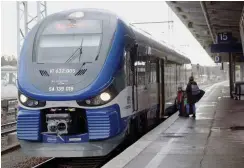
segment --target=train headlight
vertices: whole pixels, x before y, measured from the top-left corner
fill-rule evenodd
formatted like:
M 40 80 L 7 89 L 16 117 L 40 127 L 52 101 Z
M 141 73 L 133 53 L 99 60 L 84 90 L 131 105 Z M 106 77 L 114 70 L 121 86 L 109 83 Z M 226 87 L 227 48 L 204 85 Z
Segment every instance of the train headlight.
M 31 107 L 36 106 L 40 103 L 36 100 L 28 100 L 27 103 L 27 105 Z
M 100 96 L 101 100 L 106 102 L 110 100 L 111 98 L 110 94 L 106 92 L 103 92 Z
M 118 93 L 113 86 L 112 84 L 111 86 L 96 96 L 90 98 L 85 100 L 78 100 L 77 103 L 78 105 L 83 106 L 100 106 L 105 104 L 109 102 L 116 97 Z
M 19 92 L 19 97 L 20 103 L 24 105 L 24 106 L 31 107 L 44 107 L 46 104 L 46 102 L 44 101 L 37 100 L 30 98 Z
M 89 105 L 91 104 L 91 99 L 90 101 L 89 99 L 84 102 Z
M 21 94 L 20 95 L 20 99 L 21 103 L 26 103 L 28 99 L 25 95 Z

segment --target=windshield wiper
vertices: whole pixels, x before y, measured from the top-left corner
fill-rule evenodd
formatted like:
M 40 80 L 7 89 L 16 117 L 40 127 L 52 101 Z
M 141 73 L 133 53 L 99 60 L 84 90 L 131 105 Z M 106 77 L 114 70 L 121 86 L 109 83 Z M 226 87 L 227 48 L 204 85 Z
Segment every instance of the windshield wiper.
M 75 51 L 66 61 L 65 63 L 67 63 L 71 61 L 72 60 L 78 56 L 76 55 L 75 57 L 76 52 L 79 50 L 80 50 L 79 55 L 79 62 L 82 54 L 82 48 L 83 40 L 82 38 L 81 44 Z
M 82 54 L 82 48 L 83 40 L 82 38 L 80 49 L 79 57 L 79 61 L 80 63 L 80 59 Z

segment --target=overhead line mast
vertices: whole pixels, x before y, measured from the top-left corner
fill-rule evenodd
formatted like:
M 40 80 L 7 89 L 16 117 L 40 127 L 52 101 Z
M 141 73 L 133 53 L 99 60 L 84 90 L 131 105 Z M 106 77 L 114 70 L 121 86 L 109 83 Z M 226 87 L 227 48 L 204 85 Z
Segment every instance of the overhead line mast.
M 28 2 L 26 1 L 18 1 L 16 2 L 17 4 L 17 57 L 19 57 L 20 51 L 21 48 L 25 38 L 31 28 L 37 23 L 45 17 L 47 16 L 47 6 L 45 1 L 29 2 L 30 3 L 36 3 L 36 15 L 31 14 L 28 10 Z

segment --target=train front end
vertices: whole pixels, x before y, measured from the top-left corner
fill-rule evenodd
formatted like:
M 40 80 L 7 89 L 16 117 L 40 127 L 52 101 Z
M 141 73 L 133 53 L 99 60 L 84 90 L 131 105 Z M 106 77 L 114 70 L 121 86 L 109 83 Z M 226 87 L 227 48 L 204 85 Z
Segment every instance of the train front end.
M 19 107 L 17 123 L 17 135 L 22 148 L 25 153 L 32 156 L 55 157 L 74 157 L 97 156 L 104 156 L 113 150 L 123 139 L 125 130 L 127 123 L 127 117 L 121 114 L 121 103 L 118 101 L 128 95 L 126 90 L 121 94 L 114 84 L 114 77 L 119 71 L 123 57 L 124 41 L 124 29 L 119 24 L 117 18 L 113 15 L 99 11 L 83 10 L 74 10 L 54 14 L 47 17 L 30 31 L 26 39 L 21 52 L 18 69 L 18 85 L 19 93 L 18 95 Z

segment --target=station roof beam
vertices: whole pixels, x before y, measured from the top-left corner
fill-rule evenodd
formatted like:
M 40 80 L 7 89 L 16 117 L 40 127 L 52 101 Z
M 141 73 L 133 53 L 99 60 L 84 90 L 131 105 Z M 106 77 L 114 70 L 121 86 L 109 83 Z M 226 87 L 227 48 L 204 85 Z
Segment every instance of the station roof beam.
M 244 2 L 232 1 L 167 1 L 167 3 L 171 9 L 172 9 L 193 35 L 212 58 L 215 56 L 211 51 L 210 45 L 218 43 L 218 33 L 227 32 L 231 32 L 232 41 L 236 43 L 241 43 L 240 34 L 240 20 L 242 11 L 244 4 Z M 223 61 L 226 62 L 228 61 L 228 54 L 221 53 L 223 56 Z

